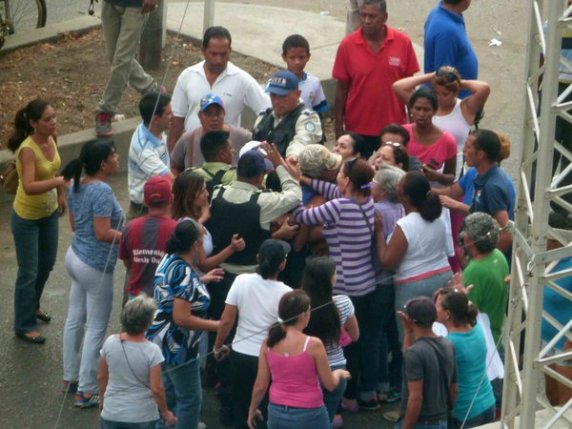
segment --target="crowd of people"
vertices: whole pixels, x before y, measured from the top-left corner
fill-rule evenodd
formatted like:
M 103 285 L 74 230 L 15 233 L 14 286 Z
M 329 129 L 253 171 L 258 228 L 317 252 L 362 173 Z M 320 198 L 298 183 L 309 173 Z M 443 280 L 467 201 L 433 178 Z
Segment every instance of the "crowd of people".
M 150 1 L 105 0 L 102 18 L 113 72 L 97 114 L 96 138 L 83 145 L 79 156 L 62 169 L 55 138 L 56 108 L 43 99 L 33 100 L 17 113 L 9 148 L 15 152 L 19 182 L 11 219 L 18 264 L 15 292 L 15 334 L 25 342 L 44 344 L 37 322 L 50 323 L 51 317 L 39 302 L 57 253 L 58 218 L 68 211 L 73 237 L 64 261 L 71 281 L 63 341 L 63 388 L 80 408 L 100 407 L 102 428 L 199 428 L 203 384 L 216 386 L 222 425 L 238 428 L 342 428 L 344 413 L 380 410 L 380 404 L 401 401 L 399 409 L 383 414 L 399 428 L 468 428 L 494 421 L 501 400 L 503 328 L 507 307 L 515 195 L 511 179 L 498 164 L 510 154 L 510 141 L 503 134 L 477 127 L 491 90 L 487 83 L 477 80 L 478 62 L 464 28 L 463 14 L 471 0 L 441 0 L 428 17 L 425 27 L 425 74 L 414 76 L 420 69 L 409 36 L 387 25 L 387 8 L 385 0 L 349 1 L 359 13 L 359 24 L 340 42 L 332 73 L 337 82 L 334 109 L 336 142 L 325 142 L 324 118 L 329 109 L 319 79 L 304 70 L 311 56 L 309 43 L 301 34 L 287 37 L 281 50 L 287 69 L 274 73 L 263 89 L 248 73 L 229 62 L 232 38 L 228 30 L 218 26 L 206 30 L 202 43 L 203 60 L 181 72 L 171 97 L 141 69 L 118 32 L 129 31 L 130 40 L 138 37 L 144 14 L 153 9 Z M 142 122 L 133 133 L 128 156 L 129 206 L 125 214 L 107 181 L 119 170 L 119 159 L 112 137 L 111 117 L 127 82 L 143 93 L 139 106 Z M 120 333 L 106 337 L 113 299 L 113 272 L 119 258 L 126 268 Z M 252 130 L 241 128 L 240 117 L 245 105 L 260 113 Z M 551 400 L 566 402 L 566 392 L 558 391 Z M 555 295 L 546 304 L 556 308 L 562 304 Z M 560 307 L 562 324 L 572 309 Z M 571 292 L 571 283 L 559 285 Z

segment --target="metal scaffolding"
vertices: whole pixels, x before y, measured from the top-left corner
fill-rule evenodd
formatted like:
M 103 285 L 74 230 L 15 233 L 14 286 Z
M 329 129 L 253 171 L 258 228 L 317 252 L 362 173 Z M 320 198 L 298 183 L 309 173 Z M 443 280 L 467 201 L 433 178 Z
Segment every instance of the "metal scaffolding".
M 546 409 L 549 416 L 543 427 L 549 428 L 558 423 L 571 428 L 570 414 L 565 416 L 566 411 L 572 409 L 572 399 L 559 409 L 551 406 L 544 392 L 544 373 L 571 388 L 572 381 L 553 370 L 549 365 L 572 358 L 572 350 L 554 354 L 554 345 L 564 336 L 572 341 L 572 321 L 563 326 L 543 310 L 544 291 L 551 287 L 565 299 L 572 300 L 572 294 L 557 286 L 553 281 L 572 274 L 572 268 L 557 273 L 552 271 L 559 260 L 572 255 L 572 243 L 568 231 L 553 229 L 547 225 L 552 202 L 572 214 L 572 206 L 561 197 L 572 192 L 572 185 L 561 184 L 572 169 L 572 152 L 554 139 L 557 116 L 572 124 L 572 102 L 566 100 L 572 92 L 572 85 L 559 93 L 559 74 L 561 65 L 572 68 L 561 56 L 563 30 L 572 28 L 572 6 L 565 8 L 565 0 L 528 0 L 527 5 L 530 9 L 528 48 L 526 67 L 526 107 L 524 117 L 524 148 L 519 173 L 518 198 L 513 236 L 514 240 L 508 319 L 505 327 L 507 334 L 504 345 L 506 374 L 503 395 L 502 426 L 509 428 L 515 427 L 515 418 L 520 417 L 519 428 L 536 428 L 535 414 Z M 541 346 L 541 322 L 543 318 L 555 327 L 559 333 L 545 346 Z M 558 240 L 564 247 L 549 251 L 545 250 L 547 237 Z M 558 164 L 553 168 L 554 153 L 561 155 Z

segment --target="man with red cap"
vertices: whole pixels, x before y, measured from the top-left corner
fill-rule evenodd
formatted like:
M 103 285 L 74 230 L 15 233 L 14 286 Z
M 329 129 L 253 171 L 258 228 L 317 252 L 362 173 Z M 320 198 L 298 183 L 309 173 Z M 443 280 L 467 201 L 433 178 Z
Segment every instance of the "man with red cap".
M 145 182 L 143 191 L 144 195 L 144 203 L 147 208 L 148 212 L 145 216 L 136 218 L 128 223 L 124 228 L 119 247 L 119 258 L 123 260 L 127 270 L 126 292 L 129 300 L 144 292 L 149 296 L 153 296 L 153 281 L 156 268 L 165 253 L 166 244 L 177 224 L 171 217 L 172 191 L 171 193 L 172 183 L 168 176 L 153 176 Z

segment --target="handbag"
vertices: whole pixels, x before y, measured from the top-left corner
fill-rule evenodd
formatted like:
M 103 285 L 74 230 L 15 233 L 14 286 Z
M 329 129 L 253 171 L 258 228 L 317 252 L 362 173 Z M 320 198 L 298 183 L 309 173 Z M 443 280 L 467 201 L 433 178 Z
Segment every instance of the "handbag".
M 10 161 L 6 163 L 1 175 L 0 176 L 0 183 L 4 191 L 8 194 L 16 194 L 18 187 L 19 178 L 16 166 L 16 161 Z

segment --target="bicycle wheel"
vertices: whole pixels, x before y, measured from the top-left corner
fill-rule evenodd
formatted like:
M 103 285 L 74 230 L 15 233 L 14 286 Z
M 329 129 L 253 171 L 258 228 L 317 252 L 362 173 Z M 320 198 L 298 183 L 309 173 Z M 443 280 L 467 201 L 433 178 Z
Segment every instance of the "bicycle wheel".
M 10 34 L 24 33 L 29 30 L 35 28 L 39 28 L 45 26 L 47 17 L 47 12 L 45 0 L 3 0 L 4 6 L 4 15 L 10 30 Z

